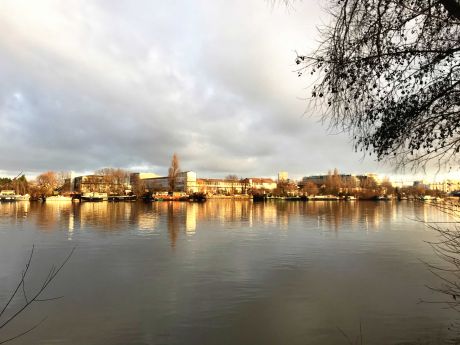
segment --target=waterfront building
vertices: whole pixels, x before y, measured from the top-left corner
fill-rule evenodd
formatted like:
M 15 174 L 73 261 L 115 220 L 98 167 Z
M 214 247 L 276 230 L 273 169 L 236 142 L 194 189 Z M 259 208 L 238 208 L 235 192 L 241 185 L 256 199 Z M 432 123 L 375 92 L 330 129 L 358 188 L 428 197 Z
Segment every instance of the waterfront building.
M 215 194 L 246 194 L 252 191 L 256 190 L 260 190 L 273 191 L 277 186 L 277 182 L 270 178 L 247 178 L 238 180 L 230 179 L 204 178 L 201 178 L 197 180 L 197 186 L 199 191 L 204 193 Z
M 180 192 L 193 193 L 198 192 L 196 173 L 192 171 L 185 171 L 178 174 L 176 178 L 176 183 L 175 191 Z M 152 193 L 169 191 L 170 188 L 169 183 L 169 176 L 158 176 L 156 177 L 139 178 L 139 181 L 142 181 L 145 187 L 145 189 Z
M 272 191 L 276 189 L 277 187 L 277 182 L 270 178 L 247 178 L 242 180 L 243 183 L 245 187 L 244 187 L 246 191 L 253 190 L 261 190 Z
M 340 182 L 338 186 L 339 191 L 343 193 L 352 193 L 361 191 L 363 189 L 373 189 L 377 187 L 381 184 L 381 181 L 376 174 L 366 174 L 362 175 L 346 174 L 338 174 L 337 176 Z M 302 188 L 306 183 L 311 182 L 316 184 L 320 188 L 325 188 L 330 183 L 338 183 L 337 180 L 331 181 L 329 180 L 335 177 L 331 174 L 326 174 L 322 175 L 304 176 L 298 187 Z
M 452 180 L 448 179 L 439 182 L 425 183 L 426 188 L 427 187 L 431 190 L 437 190 L 446 193 L 451 193 L 453 192 L 460 191 L 460 181 L 458 180 Z
M 130 175 L 130 179 L 132 183 L 134 178 L 134 180 L 142 180 L 152 178 L 156 178 L 161 177 L 161 176 L 154 173 L 142 173 L 136 172 L 138 173 L 131 173 Z
M 409 181 L 400 179 L 398 180 L 391 180 L 391 183 L 394 188 L 402 188 L 409 187 L 413 186 L 413 181 Z
M 246 192 L 246 184 L 241 180 L 224 179 L 206 178 L 197 179 L 197 184 L 199 192 L 214 194 L 241 194 Z
M 380 185 L 383 181 L 381 177 L 377 174 L 373 173 L 368 173 L 364 175 L 357 175 L 367 179 L 372 179 L 378 185 Z
M 279 180 L 277 184 L 277 187 L 274 193 L 277 196 L 295 196 L 299 195 L 299 185 L 296 181 L 288 180 Z
M 75 192 L 80 194 L 89 193 L 113 193 L 122 194 L 127 193 L 131 191 L 131 186 L 129 182 L 129 178 L 122 180 L 114 179 L 104 175 L 84 175 L 73 178 L 71 185 L 71 189 Z
M 430 189 L 429 182 L 425 180 L 417 180 L 413 182 L 413 187 L 418 188 L 426 189 Z
M 100 192 L 100 193 L 107 192 L 110 187 L 107 182 L 102 175 L 85 175 L 83 176 L 78 176 L 73 179 L 73 190 L 78 193 Z
M 339 174 L 338 176 L 341 180 L 342 184 L 352 186 L 359 187 L 361 183 L 361 181 L 367 178 L 365 175 L 340 174 Z M 319 186 L 320 187 L 326 185 L 327 182 L 329 177 L 331 176 L 327 174 L 325 175 L 316 175 L 303 177 L 302 182 L 301 180 L 300 184 L 303 185 L 308 182 L 312 182 Z
M 202 178 L 198 179 L 196 173 L 192 171 L 180 172 L 176 179 L 176 192 L 194 193 L 199 192 L 211 194 L 244 194 L 254 190 L 260 190 L 273 191 L 277 186 L 277 182 L 270 178 L 258 178 L 234 179 Z M 144 189 L 151 193 L 169 191 L 169 178 L 166 176 L 160 176 L 153 174 L 155 176 L 144 175 L 141 173 L 131 173 L 130 180 L 134 190 L 141 183 Z
M 377 174 L 371 173 L 367 173 L 369 174 L 360 175 L 356 175 L 356 177 L 359 181 L 358 187 L 363 188 L 371 189 L 377 187 L 381 185 L 382 181 Z
M 148 192 L 148 190 L 145 185 L 144 180 L 152 178 L 156 178 L 161 177 L 161 176 L 154 173 L 142 173 L 136 172 L 134 173 L 130 173 L 129 177 L 130 183 L 135 194 L 142 195 L 147 192 Z

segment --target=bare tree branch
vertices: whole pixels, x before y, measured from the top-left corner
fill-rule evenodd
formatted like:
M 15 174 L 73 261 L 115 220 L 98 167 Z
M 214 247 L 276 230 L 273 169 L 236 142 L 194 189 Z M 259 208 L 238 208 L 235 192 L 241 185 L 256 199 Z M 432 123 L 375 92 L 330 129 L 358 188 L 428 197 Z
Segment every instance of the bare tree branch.
M 21 289 L 24 300 L 24 304 L 3 321 L 0 321 L 0 331 L 1 330 L 27 310 L 30 306 L 36 302 L 41 302 L 50 301 L 62 298 L 64 296 L 45 298 L 42 297 L 48 287 L 55 279 L 59 273 L 68 262 L 75 251 L 76 247 L 73 247 L 71 251 L 58 267 L 53 264 L 38 290 L 33 293 L 28 297 L 26 286 L 26 277 L 32 262 L 35 246 L 33 246 L 24 270 L 21 275 L 21 279 L 14 289 L 12 294 L 4 306 L 0 314 L 0 320 L 1 320 L 11 303 L 18 294 L 19 290 Z M 39 326 L 46 318 L 24 332 L 23 332 L 11 338 L 0 341 L 0 344 L 4 344 L 30 332 Z
M 398 167 L 410 166 L 414 168 L 422 168 L 431 163 L 441 166 L 460 163 L 456 158 L 460 148 L 460 54 L 460 3 L 456 0 L 420 1 L 409 2 L 394 0 L 335 0 L 330 2 L 331 25 L 321 29 L 322 43 L 312 55 L 297 55 L 298 73 L 302 75 L 307 72 L 317 76 L 318 81 L 312 88 L 313 103 L 320 108 L 330 129 L 348 132 L 351 136 L 356 150 L 375 154 L 378 160 L 391 160 Z

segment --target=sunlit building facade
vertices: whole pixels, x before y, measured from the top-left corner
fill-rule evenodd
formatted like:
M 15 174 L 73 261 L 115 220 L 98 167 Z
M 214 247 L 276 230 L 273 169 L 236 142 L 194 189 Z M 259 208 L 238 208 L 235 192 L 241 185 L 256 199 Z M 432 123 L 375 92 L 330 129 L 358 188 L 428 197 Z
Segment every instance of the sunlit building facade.
M 460 191 L 460 181 L 458 180 L 448 180 L 450 179 L 438 182 L 426 183 L 426 185 L 429 189 L 433 190 L 437 190 L 445 193 L 449 193 L 453 192 Z
M 218 194 L 240 194 L 245 193 L 245 183 L 241 180 L 221 179 L 201 178 L 197 180 L 198 190 L 203 193 Z
M 78 176 L 73 179 L 73 191 L 77 193 L 81 193 L 81 194 L 93 192 L 104 193 L 108 193 L 117 187 L 113 183 L 109 182 L 105 176 L 101 175 L 85 175 L 83 176 Z M 130 181 L 126 181 L 126 183 L 122 185 L 124 189 L 130 189 L 129 182 Z
M 272 191 L 276 189 L 277 187 L 277 182 L 274 180 L 270 178 L 246 178 L 248 179 L 243 179 L 242 182 L 244 183 L 246 191 L 247 190 L 261 190 Z
M 184 172 L 180 172 L 176 177 L 175 182 L 175 186 L 174 191 L 179 192 L 193 193 L 198 192 L 196 173 L 192 171 L 186 171 Z M 144 185 L 146 190 L 153 193 L 158 192 L 164 192 L 170 190 L 170 180 L 168 176 L 163 177 L 149 177 L 141 179 Z

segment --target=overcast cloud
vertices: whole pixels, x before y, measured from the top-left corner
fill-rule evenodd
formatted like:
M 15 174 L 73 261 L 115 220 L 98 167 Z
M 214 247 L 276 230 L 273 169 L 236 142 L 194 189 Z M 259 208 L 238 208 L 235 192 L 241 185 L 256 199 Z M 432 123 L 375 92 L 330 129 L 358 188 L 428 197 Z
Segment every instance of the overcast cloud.
M 0 151 L 1 158 L 0 171 L 9 175 L 24 171 L 34 174 L 50 169 L 83 172 L 109 166 L 165 173 L 173 152 L 178 152 L 183 169 L 196 171 L 199 176 L 224 176 L 232 172 L 242 176 L 271 176 L 285 169 L 294 177 L 326 171 L 335 167 L 344 172 L 390 171 L 354 152 L 346 135 L 328 135 L 326 127 L 318 123 L 319 118 L 316 114 L 303 115 L 308 104 L 303 100 L 309 80 L 298 78 L 294 72 L 295 50 L 306 53 L 315 46 L 317 38 L 316 26 L 324 16 L 317 1 L 304 1 L 288 12 L 284 6 L 272 6 L 265 0 L 204 1 L 54 0 L 29 1 L 21 0 L 2 0 L 0 4 Z

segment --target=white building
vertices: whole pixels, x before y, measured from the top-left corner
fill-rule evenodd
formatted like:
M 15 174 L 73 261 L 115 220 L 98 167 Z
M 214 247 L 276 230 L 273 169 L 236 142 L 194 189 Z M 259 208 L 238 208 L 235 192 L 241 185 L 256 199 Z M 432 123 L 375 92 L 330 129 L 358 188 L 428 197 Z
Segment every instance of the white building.
M 450 179 L 438 182 L 428 183 L 427 184 L 428 188 L 432 190 L 437 190 L 442 192 L 449 193 L 456 191 L 460 191 L 460 181 L 458 180 L 448 180 Z

